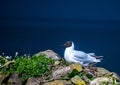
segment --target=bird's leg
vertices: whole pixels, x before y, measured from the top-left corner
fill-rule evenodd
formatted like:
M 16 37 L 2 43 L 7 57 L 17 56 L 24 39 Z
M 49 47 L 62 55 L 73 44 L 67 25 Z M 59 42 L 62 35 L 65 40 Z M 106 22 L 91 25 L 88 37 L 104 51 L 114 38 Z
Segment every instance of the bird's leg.
M 90 63 L 89 68 L 91 69 L 96 66 L 94 65 L 97 63 L 93 62 L 95 63 Z
M 89 65 L 84 67 L 85 71 L 87 69 L 91 70 L 95 70 L 94 69 L 96 63 L 90 63 Z
M 62 57 L 61 61 L 60 61 L 62 66 L 67 65 L 68 67 L 69 63 L 63 58 Z
M 92 63 L 88 66 L 84 67 L 83 72 L 84 72 L 91 75 L 91 76 L 96 77 L 95 71 L 95 67 L 93 66 L 97 63 Z

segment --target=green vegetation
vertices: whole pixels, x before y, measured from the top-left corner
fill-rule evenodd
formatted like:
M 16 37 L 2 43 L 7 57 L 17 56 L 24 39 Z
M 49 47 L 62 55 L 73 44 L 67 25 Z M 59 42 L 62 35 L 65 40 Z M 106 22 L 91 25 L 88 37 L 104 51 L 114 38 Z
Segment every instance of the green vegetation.
M 7 73 L 12 74 L 15 72 L 19 74 L 19 76 L 21 76 L 23 80 L 24 81 L 28 79 L 30 77 L 41 77 L 43 73 L 47 72 L 45 71 L 49 72 L 51 69 L 54 63 L 54 60 L 46 58 L 44 55 L 37 56 L 33 55 L 32 57 L 28 58 L 22 57 L 24 56 L 19 57 L 16 59 L 15 60 L 15 61 L 10 68 L 4 68 L 4 66 L 1 70 L 2 73 L 7 74 Z M 1 60 L 0 63 L 6 63 L 2 61 L 4 60 Z
M 0 65 L 2 66 L 6 61 L 5 57 L 0 57 Z
M 71 78 L 79 74 L 79 72 L 75 69 L 74 68 L 72 72 L 67 74 L 68 77 Z

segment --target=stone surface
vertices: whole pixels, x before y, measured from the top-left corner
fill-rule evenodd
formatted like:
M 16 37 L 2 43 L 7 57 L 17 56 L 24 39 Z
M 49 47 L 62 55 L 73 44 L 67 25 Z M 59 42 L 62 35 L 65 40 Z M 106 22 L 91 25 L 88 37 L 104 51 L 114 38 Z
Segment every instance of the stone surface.
M 39 82 L 38 78 L 28 78 L 26 85 L 40 85 L 40 80 Z
M 55 61 L 54 66 L 56 66 L 60 64 L 60 61 Z
M 11 75 L 7 83 L 9 84 L 7 85 L 22 85 L 22 78 L 19 77 L 17 73 L 15 73 Z
M 38 56 L 42 54 L 46 56 L 47 58 L 51 58 L 55 60 L 60 60 L 61 59 L 59 55 L 53 51 L 51 50 L 45 50 L 47 51 L 43 51 L 36 54 L 36 56 Z
M 75 69 L 79 72 L 83 70 L 81 65 L 79 64 L 81 63 L 74 63 L 76 64 L 72 64 L 71 67 L 73 69 Z
M 0 85 L 2 85 L 2 84 L 4 80 L 5 79 L 10 75 L 8 74 L 1 74 L 0 72 Z
M 96 73 L 95 74 L 99 77 L 104 76 L 106 74 L 111 73 L 109 71 L 104 68 L 98 67 L 96 67 Z
M 118 80 L 119 82 L 118 77 L 115 73 L 110 72 L 112 73 L 108 73 L 106 74 L 102 77 L 98 77 L 94 79 L 94 80 L 90 82 L 90 85 L 104 85 L 104 83 L 108 83 L 107 84 L 108 85 L 119 85 L 119 84 Z M 106 84 L 105 84 L 105 85 L 106 85 Z
M 71 81 L 76 85 L 86 85 L 85 81 L 80 78 L 79 76 L 76 76 L 71 79 Z
M 73 85 L 65 80 L 55 80 L 53 81 L 42 84 L 45 85 Z
M 74 70 L 72 69 L 76 69 L 78 72 L 82 71 L 82 66 L 78 63 L 74 63 L 76 64 L 71 64 L 70 66 L 66 66 L 62 67 L 61 66 L 57 69 L 55 71 L 54 69 L 52 73 L 53 79 L 58 79 L 64 76 L 66 76 L 67 73 L 70 73 Z
M 52 73 L 53 79 L 58 79 L 64 76 L 66 76 L 67 73 L 71 72 L 71 67 L 69 66 L 65 66 L 67 67 L 59 67 L 56 71 L 55 69 Z
M 109 82 L 108 83 L 107 85 L 112 85 L 112 80 L 110 78 L 106 77 L 99 77 L 90 82 L 90 85 L 104 85 L 105 82 Z
M 115 77 L 120 83 L 120 77 L 117 73 L 113 72 L 110 73 L 114 75 L 112 76 Z

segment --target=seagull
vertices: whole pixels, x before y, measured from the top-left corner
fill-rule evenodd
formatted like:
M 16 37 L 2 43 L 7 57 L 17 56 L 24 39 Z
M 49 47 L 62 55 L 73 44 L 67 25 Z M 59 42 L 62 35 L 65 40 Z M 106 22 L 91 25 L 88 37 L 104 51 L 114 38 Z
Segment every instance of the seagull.
M 64 52 L 64 57 L 66 61 L 70 63 L 74 63 L 78 62 L 83 66 L 88 66 L 93 63 L 101 62 L 101 60 L 103 56 L 96 56 L 95 53 L 86 53 L 82 51 L 79 51 L 74 49 L 74 45 L 73 41 L 67 41 L 63 46 L 67 47 L 66 48 Z

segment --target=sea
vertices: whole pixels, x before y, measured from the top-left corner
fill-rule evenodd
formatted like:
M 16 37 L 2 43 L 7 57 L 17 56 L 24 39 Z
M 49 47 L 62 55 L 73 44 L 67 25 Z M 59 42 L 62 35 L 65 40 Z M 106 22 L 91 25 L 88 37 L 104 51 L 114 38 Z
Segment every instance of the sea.
M 94 53 L 99 56 L 104 56 L 102 62 L 96 64 L 96 66 L 105 68 L 112 72 L 116 72 L 116 73 L 120 74 L 120 30 L 120 26 L 119 22 L 115 21 L 68 21 L 53 20 L 43 21 L 45 20 L 38 22 L 40 21 L 29 21 L 21 22 L 20 20 L 16 22 L 15 20 L 13 21 L 11 21 L 7 20 L 7 22 L 2 20 L 1 24 L 0 25 L 0 56 L 4 51 L 5 55 L 10 55 L 14 56 L 16 51 L 17 52 L 21 55 L 28 54 L 32 56 L 32 55 L 41 51 L 46 51 L 44 50 L 50 49 L 54 51 L 59 54 L 63 59 L 64 55 L 64 51 L 66 49 L 60 45 L 62 45 L 67 41 L 73 41 L 75 45 L 75 49 L 83 51 L 87 53 Z

